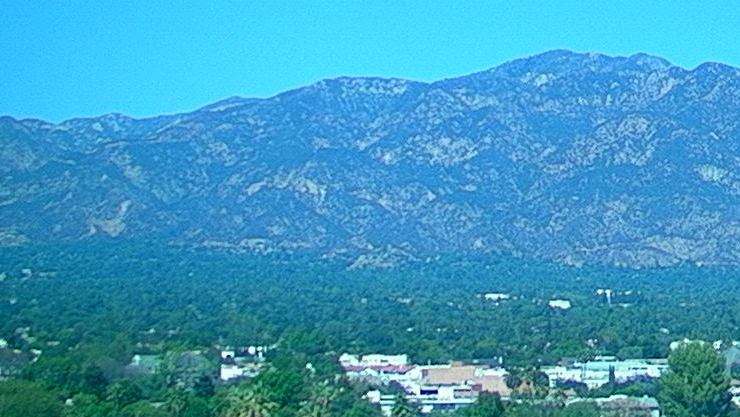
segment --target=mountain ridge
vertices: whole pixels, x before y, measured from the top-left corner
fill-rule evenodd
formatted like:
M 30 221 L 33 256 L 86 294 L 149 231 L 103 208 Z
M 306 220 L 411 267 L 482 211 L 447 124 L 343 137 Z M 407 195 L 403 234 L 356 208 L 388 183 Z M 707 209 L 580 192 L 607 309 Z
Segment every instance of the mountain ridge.
M 119 114 L 72 119 L 55 124 L 33 119 L 0 118 L 0 173 L 4 178 L 0 194 L 0 243 L 9 244 L 48 239 L 151 238 L 184 244 L 226 247 L 254 251 L 314 251 L 326 256 L 346 257 L 355 265 L 392 265 L 400 260 L 444 253 L 507 253 L 575 264 L 604 263 L 635 267 L 669 265 L 683 262 L 737 264 L 740 260 L 740 180 L 739 163 L 740 70 L 720 64 L 703 64 L 689 71 L 647 54 L 618 57 L 558 50 L 508 62 L 481 72 L 427 83 L 393 78 L 339 76 L 265 98 L 231 97 L 186 113 L 138 119 Z
M 342 79 L 363 79 L 398 80 L 427 85 L 491 72 L 501 67 L 520 62 L 543 58 L 553 54 L 565 54 L 575 56 L 586 57 L 594 55 L 611 59 L 619 59 L 630 60 L 644 58 L 649 60 L 662 62 L 666 68 L 674 68 L 689 72 L 697 71 L 701 66 L 726 68 L 740 73 L 740 68 L 732 65 L 716 61 L 706 61 L 691 69 L 674 64 L 664 58 L 644 52 L 638 52 L 628 56 L 588 52 L 578 52 L 568 49 L 555 49 L 540 53 L 513 59 L 489 68 L 467 74 L 447 77 L 434 81 L 424 81 L 401 77 L 363 76 L 342 75 L 334 77 L 324 78 L 304 86 L 285 90 L 265 97 L 257 97 L 234 95 L 197 108 L 193 110 L 177 113 L 167 113 L 151 116 L 133 117 L 121 112 L 113 112 L 83 117 L 75 117 L 55 123 L 36 117 L 16 118 L 9 114 L 0 115 L 0 119 L 7 118 L 20 122 L 40 122 L 58 125 L 73 121 L 97 119 L 112 116 L 120 116 L 134 120 L 145 120 L 192 113 L 235 100 L 241 101 L 246 100 L 253 101 L 268 100 L 287 93 L 305 88 L 321 82 Z

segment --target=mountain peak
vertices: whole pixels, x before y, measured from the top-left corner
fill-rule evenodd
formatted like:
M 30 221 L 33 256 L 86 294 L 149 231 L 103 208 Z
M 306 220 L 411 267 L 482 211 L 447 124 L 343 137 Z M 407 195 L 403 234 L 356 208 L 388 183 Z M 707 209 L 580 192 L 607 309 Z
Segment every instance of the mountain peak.
M 701 64 L 692 70 L 692 73 L 698 74 L 709 75 L 714 75 L 723 74 L 732 76 L 736 76 L 740 75 L 740 69 L 726 64 L 715 62 L 709 61 Z
M 205 106 L 197 110 L 200 111 L 214 112 L 225 111 L 240 106 L 249 104 L 254 102 L 259 101 L 259 99 L 253 98 L 247 98 L 240 96 L 233 96 L 223 99 Z
M 520 76 L 525 73 L 530 72 L 564 73 L 581 72 L 609 72 L 632 69 L 632 70 L 647 71 L 663 70 L 673 66 L 670 62 L 662 58 L 644 53 L 638 53 L 628 57 L 622 56 L 612 56 L 600 53 L 588 52 L 577 52 L 565 49 L 557 49 L 510 61 L 492 69 L 492 73 L 508 76 Z
M 315 88 L 330 91 L 340 92 L 343 94 L 355 94 L 378 95 L 391 96 L 400 95 L 406 92 L 409 86 L 422 83 L 400 78 L 366 77 L 357 77 L 341 76 L 336 78 L 324 79 L 311 85 Z
M 628 59 L 629 61 L 641 67 L 649 68 L 655 70 L 664 69 L 674 66 L 669 61 L 663 58 L 655 56 L 640 52 L 632 55 Z
M 6 115 L 2 115 L 1 117 L 0 115 L 0 124 L 12 124 L 17 123 L 17 120 L 14 118 L 10 116 Z

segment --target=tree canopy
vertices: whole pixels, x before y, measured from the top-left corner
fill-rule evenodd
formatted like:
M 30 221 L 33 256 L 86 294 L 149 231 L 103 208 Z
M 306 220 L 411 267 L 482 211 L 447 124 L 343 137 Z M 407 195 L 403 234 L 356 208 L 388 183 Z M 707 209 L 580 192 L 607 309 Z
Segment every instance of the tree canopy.
M 682 344 L 673 352 L 669 358 L 670 371 L 661 378 L 661 387 L 660 396 L 666 417 L 724 417 L 729 412 L 730 398 L 728 393 L 729 381 L 725 371 L 724 358 L 715 351 L 711 344 L 695 342 Z
M 5 417 L 54 417 L 61 416 L 62 409 L 60 400 L 41 385 L 32 382 L 20 380 L 11 380 L 9 381 L 0 381 L 0 416 Z

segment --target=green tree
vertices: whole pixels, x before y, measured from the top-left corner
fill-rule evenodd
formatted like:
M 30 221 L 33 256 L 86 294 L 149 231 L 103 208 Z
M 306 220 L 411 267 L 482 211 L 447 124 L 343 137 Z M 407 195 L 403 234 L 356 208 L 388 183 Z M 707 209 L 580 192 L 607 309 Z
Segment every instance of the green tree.
M 117 407 L 122 408 L 127 405 L 134 403 L 142 399 L 143 396 L 141 388 L 135 382 L 128 380 L 121 380 L 109 385 L 106 391 L 106 399 L 114 403 Z
M 112 414 L 116 407 L 111 403 L 106 401 L 102 401 L 99 397 L 93 394 L 83 393 L 75 395 L 72 399 L 72 404 L 69 406 L 64 408 L 63 415 L 65 417 L 95 417 L 106 416 Z
M 213 396 L 215 389 L 214 390 L 213 379 L 208 375 L 200 375 L 195 381 L 193 387 L 193 393 L 198 396 L 203 397 L 209 397 Z
M 156 407 L 146 401 L 139 401 L 126 405 L 125 407 L 114 415 L 117 417 L 171 417 L 166 411 Z
M 188 399 L 186 408 L 182 414 L 177 417 L 208 417 L 213 415 L 213 410 L 210 403 L 207 399 L 200 397 L 194 396 L 190 396 Z
M 199 390 L 208 390 L 206 379 L 211 377 L 216 367 L 206 356 L 199 352 L 195 351 L 185 351 L 173 350 L 166 354 L 161 365 L 160 371 L 165 380 L 168 387 L 188 391 L 194 391 L 199 384 Z
M 541 406 L 537 406 L 527 403 L 512 403 L 506 410 L 505 417 L 553 417 L 553 412 L 550 408 L 546 408 Z
M 505 383 L 508 388 L 512 390 L 515 390 L 519 388 L 523 382 L 522 379 L 517 373 L 511 372 L 505 376 Z
M 93 364 L 86 364 L 82 369 L 80 377 L 80 384 L 79 389 L 83 392 L 90 393 L 102 397 L 105 392 L 108 383 L 101 369 L 97 366 Z
M 669 358 L 670 371 L 661 377 L 660 392 L 660 401 L 667 417 L 723 417 L 729 412 L 730 398 L 728 393 L 729 381 L 725 372 L 725 364 L 722 356 L 715 352 L 711 345 L 704 343 L 688 343 L 682 345 L 671 354 Z
M 49 387 L 63 390 L 65 395 L 70 395 L 80 388 L 80 370 L 78 365 L 74 358 L 68 356 L 42 357 L 25 370 L 24 375 L 28 379 L 40 382 Z
M 61 415 L 62 409 L 60 401 L 42 387 L 32 382 L 18 380 L 16 381 L 10 381 L 0 382 L 0 416 L 5 417 L 56 417 Z
M 305 373 L 305 363 L 288 359 L 281 359 L 280 361 L 274 362 L 270 368 L 259 375 L 255 380 L 255 384 L 259 386 L 268 399 L 277 404 L 282 408 L 295 410 L 300 406 L 301 402 L 307 399 L 307 386 L 304 379 Z
M 171 389 L 166 393 L 163 409 L 167 411 L 170 417 L 207 417 L 214 414 L 208 399 L 198 396 L 194 393 L 189 393 L 175 389 Z
M 539 370 L 533 369 L 528 372 L 527 375 L 532 384 L 533 393 L 536 397 L 541 398 L 545 397 L 549 392 L 549 379 L 548 375 Z
M 298 412 L 299 417 L 324 417 L 330 415 L 330 409 L 333 402 L 337 397 L 339 393 L 333 386 L 325 382 L 317 385 L 312 391 L 309 399 L 303 403 Z
M 310 400 L 303 403 L 296 414 L 297 417 L 324 417 L 329 416 L 329 409 L 324 407 L 316 402 Z
M 488 393 L 481 393 L 475 403 L 471 406 L 465 409 L 464 408 L 463 417 L 498 417 L 503 415 L 505 410 L 499 395 Z
M 183 416 L 188 407 L 188 394 L 182 391 L 174 389 L 172 389 L 167 392 L 165 399 L 164 408 L 175 417 L 179 417 Z
M 410 417 L 418 415 L 418 411 L 415 406 L 410 403 L 403 394 L 396 397 L 395 403 L 392 409 L 391 416 L 394 417 Z
M 381 417 L 382 414 L 378 408 L 370 404 L 366 400 L 362 399 L 362 400 L 355 402 L 347 411 L 342 413 L 342 417 Z
M 278 404 L 270 400 L 259 387 L 252 386 L 247 388 L 241 387 L 232 391 L 227 398 L 228 404 L 221 417 L 271 417 L 274 411 L 278 408 Z
M 600 412 L 596 404 L 589 402 L 580 402 L 569 405 L 557 413 L 557 417 L 600 417 Z

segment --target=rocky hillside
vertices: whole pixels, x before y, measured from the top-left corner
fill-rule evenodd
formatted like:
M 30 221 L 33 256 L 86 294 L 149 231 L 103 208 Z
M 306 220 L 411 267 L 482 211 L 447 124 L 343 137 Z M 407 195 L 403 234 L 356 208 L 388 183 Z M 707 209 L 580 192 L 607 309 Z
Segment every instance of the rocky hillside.
M 389 264 L 405 258 L 423 258 L 443 253 L 504 253 L 574 263 L 605 263 L 633 266 L 667 265 L 685 262 L 740 264 L 740 70 L 711 62 L 689 71 L 647 54 L 621 57 L 553 51 L 466 76 L 429 83 L 377 78 L 342 78 L 327 80 L 266 99 L 231 98 L 186 114 L 136 120 L 119 114 L 54 123 L 0 117 L 0 243 L 8 245 L 33 241 L 134 238 L 258 251 L 302 251 L 346 257 L 356 266 Z

